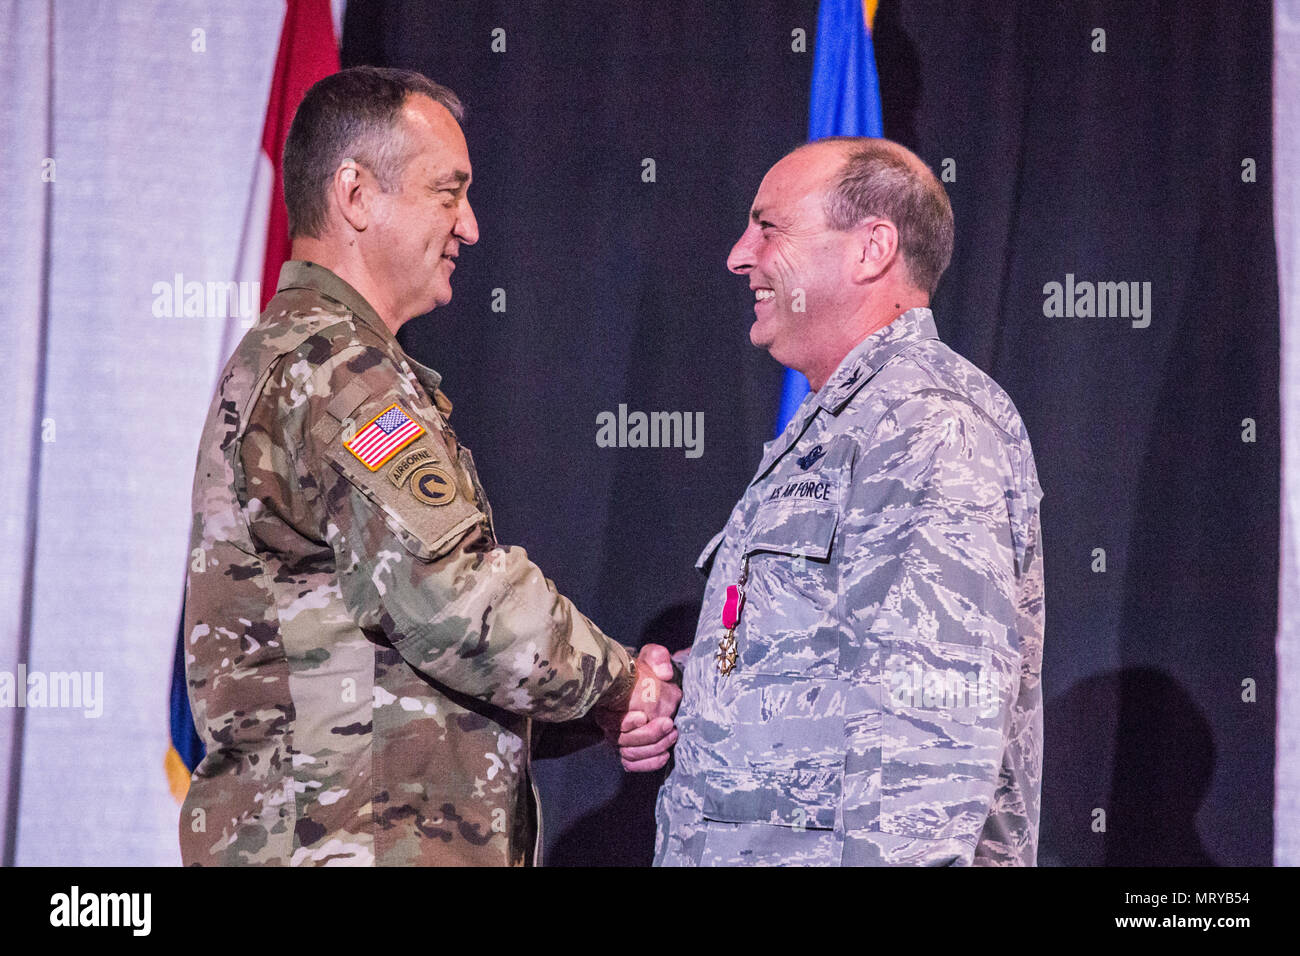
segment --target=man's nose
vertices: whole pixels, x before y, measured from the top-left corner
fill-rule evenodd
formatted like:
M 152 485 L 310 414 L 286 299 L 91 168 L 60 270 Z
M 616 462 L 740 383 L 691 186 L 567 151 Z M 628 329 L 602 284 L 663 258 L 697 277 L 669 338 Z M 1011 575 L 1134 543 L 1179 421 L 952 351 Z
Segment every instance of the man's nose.
M 461 204 L 454 231 L 455 236 L 464 244 L 473 245 L 478 241 L 479 233 L 476 218 L 467 196 Z
M 748 228 L 733 247 L 727 259 L 727 268 L 733 273 L 742 275 L 747 273 L 754 266 L 754 259 L 749 238 Z

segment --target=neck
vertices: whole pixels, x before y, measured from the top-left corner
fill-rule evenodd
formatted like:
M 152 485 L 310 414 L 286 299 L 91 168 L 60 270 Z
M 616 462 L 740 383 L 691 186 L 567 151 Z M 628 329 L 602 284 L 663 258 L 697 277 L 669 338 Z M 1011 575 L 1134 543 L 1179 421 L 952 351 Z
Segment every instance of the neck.
M 908 296 L 893 296 L 885 307 L 866 307 L 845 322 L 833 328 L 831 340 L 807 369 L 802 368 L 796 369 L 806 375 L 813 392 L 819 391 L 849 353 L 868 337 L 891 323 L 897 318 L 911 309 L 919 307 L 928 307 L 928 296 L 919 293 Z
M 395 334 L 409 317 L 401 314 L 384 289 L 373 277 L 355 243 L 345 245 L 329 240 L 310 237 L 299 237 L 292 240 L 290 255 L 292 259 L 309 261 L 329 269 L 355 289 L 375 311 L 388 329 Z

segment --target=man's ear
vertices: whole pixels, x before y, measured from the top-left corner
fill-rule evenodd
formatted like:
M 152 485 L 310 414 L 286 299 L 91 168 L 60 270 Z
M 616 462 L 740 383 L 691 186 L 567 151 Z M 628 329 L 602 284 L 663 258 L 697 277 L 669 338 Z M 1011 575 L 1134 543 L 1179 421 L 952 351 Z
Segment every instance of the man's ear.
M 346 160 L 336 169 L 330 184 L 330 192 L 333 203 L 337 206 L 342 216 L 353 229 L 360 232 L 368 227 L 371 214 L 371 201 L 376 184 L 371 174 L 354 161 Z
M 900 255 L 897 227 L 888 219 L 872 219 L 854 229 L 855 240 L 853 246 L 856 259 L 853 272 L 854 281 L 862 283 L 874 281 L 888 272 Z

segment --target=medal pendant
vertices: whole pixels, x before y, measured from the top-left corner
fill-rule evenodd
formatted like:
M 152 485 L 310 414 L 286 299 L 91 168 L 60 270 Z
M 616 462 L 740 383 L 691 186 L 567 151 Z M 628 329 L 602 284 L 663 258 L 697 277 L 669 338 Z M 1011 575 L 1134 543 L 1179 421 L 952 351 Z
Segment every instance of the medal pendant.
M 735 633 L 744 604 L 744 589 L 743 584 L 746 575 L 742 572 L 741 585 L 727 585 L 722 614 L 722 625 L 727 631 L 719 641 L 718 653 L 716 658 L 720 675 L 726 676 L 733 670 L 737 659 L 737 648 Z
M 734 627 L 730 627 L 719 641 L 718 653 L 715 658 L 717 660 L 719 673 L 724 676 L 728 675 L 734 668 L 737 658 L 736 640 L 734 634 Z

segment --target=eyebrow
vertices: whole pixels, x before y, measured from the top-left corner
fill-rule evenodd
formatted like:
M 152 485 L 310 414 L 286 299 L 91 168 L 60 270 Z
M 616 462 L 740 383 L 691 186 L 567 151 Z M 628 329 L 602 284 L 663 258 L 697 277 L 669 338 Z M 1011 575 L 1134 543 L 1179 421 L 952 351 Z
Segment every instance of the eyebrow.
M 455 181 L 458 185 L 463 185 L 470 180 L 470 175 L 467 171 L 456 170 L 440 178 L 436 181 L 439 186 L 446 183 Z

